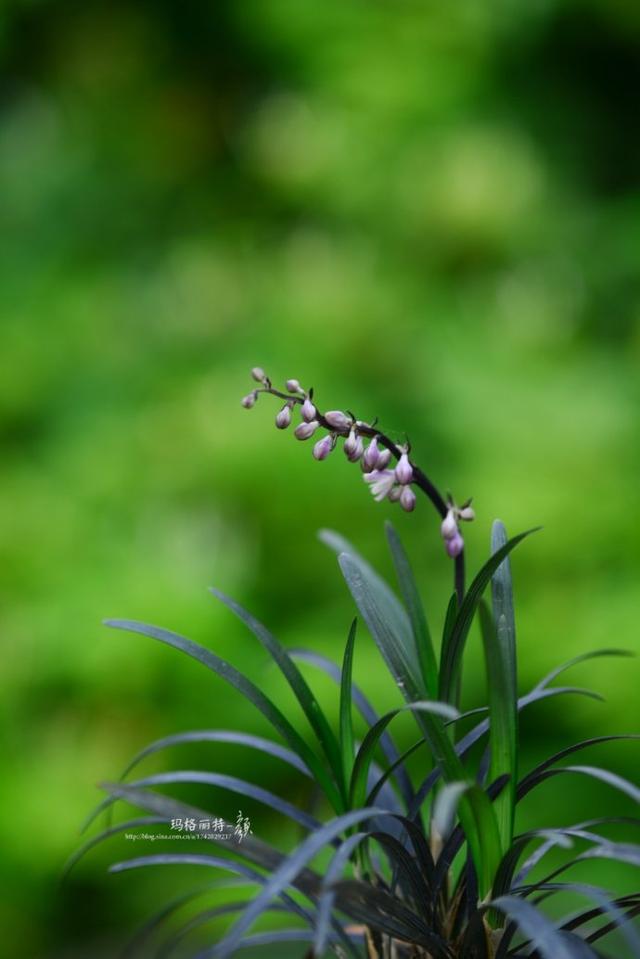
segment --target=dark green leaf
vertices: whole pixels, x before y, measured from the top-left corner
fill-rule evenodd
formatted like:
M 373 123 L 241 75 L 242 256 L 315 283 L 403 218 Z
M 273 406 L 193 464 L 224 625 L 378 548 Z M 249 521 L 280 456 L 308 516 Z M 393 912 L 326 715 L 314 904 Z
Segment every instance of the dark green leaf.
M 510 777 L 508 784 L 496 801 L 494 806 L 501 837 L 503 851 L 509 847 L 513 834 L 515 803 L 515 793 L 518 771 L 517 743 L 518 739 L 517 673 L 515 623 L 512 584 L 509 558 L 505 557 L 491 578 L 493 620 L 488 614 L 487 608 L 481 603 L 480 616 L 485 654 L 491 730 L 489 745 L 491 757 L 489 777 L 492 781 L 505 774 Z M 495 521 L 492 528 L 492 554 L 504 547 L 508 541 L 506 531 L 501 521 Z
M 537 530 L 531 529 L 511 539 L 493 554 L 474 579 L 464 597 L 452 629 L 443 647 L 440 671 L 440 691 L 439 698 L 445 701 L 451 701 L 455 692 L 465 643 L 477 605 L 483 593 L 495 571 L 514 548 L 527 536 Z
M 397 577 L 404 603 L 409 615 L 422 674 L 426 688 L 431 699 L 437 698 L 438 682 L 438 669 L 432 641 L 423 605 L 406 552 L 391 522 L 385 522 L 385 529 L 395 567 Z
M 216 588 L 211 586 L 209 591 L 226 605 L 251 631 L 271 656 L 285 677 L 298 701 L 326 756 L 330 767 L 338 773 L 341 768 L 341 755 L 337 740 L 316 698 L 292 659 L 284 648 L 262 624 L 238 603 Z
M 368 779 L 368 774 L 375 750 L 384 731 L 391 721 L 398 715 L 406 711 L 417 711 L 431 713 L 451 719 L 455 719 L 458 715 L 457 710 L 447 704 L 426 701 L 407 704 L 389 712 L 381 717 L 374 726 L 369 729 L 357 753 L 353 769 L 349 790 L 349 799 L 351 807 L 356 807 L 364 804 Z
M 394 776 L 407 807 L 411 804 L 414 795 L 412 785 L 403 763 L 398 763 L 400 756 L 392 738 L 386 730 L 380 740 L 380 746 L 388 762 L 395 766 Z M 290 650 L 290 655 L 295 658 L 309 663 L 322 670 L 339 685 L 341 684 L 341 670 L 338 665 L 326 657 L 313 651 L 299 648 Z M 352 683 L 352 700 L 368 726 L 372 726 L 378 721 L 379 716 L 357 685 Z
M 354 751 L 353 723 L 351 710 L 352 700 L 352 684 L 353 658 L 357 624 L 357 620 L 355 618 L 351 626 L 345 650 L 342 669 L 340 693 L 340 735 L 339 739 L 342 764 L 342 775 L 346 790 L 346 786 L 350 781 L 353 765 Z
M 342 808 L 343 800 L 334 783 L 318 757 L 274 703 L 251 681 L 227 662 L 218 657 L 211 651 L 180 635 L 161 628 L 130 620 L 106 620 L 104 625 L 148 636 L 179 650 L 204 665 L 234 687 L 260 711 L 278 731 L 307 766 L 336 811 Z

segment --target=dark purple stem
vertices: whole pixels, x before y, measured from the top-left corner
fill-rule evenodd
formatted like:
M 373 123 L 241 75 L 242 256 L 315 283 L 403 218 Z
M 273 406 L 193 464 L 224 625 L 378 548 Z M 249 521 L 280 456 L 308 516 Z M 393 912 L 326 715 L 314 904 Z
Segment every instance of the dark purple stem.
M 414 475 L 413 483 L 420 488 L 429 499 L 442 520 L 446 515 L 448 508 L 447 503 L 433 483 L 419 467 L 411 463 Z M 376 437 L 378 442 L 391 452 L 396 459 L 400 458 L 402 451 L 391 439 L 375 427 L 358 421 L 358 433 L 363 436 L 372 438 Z M 465 574 L 464 549 L 454 560 L 454 588 L 457 598 L 458 606 L 462 605 L 465 589 Z M 301 405 L 304 401 L 303 397 L 284 393 L 272 387 L 257 388 L 256 393 L 268 393 L 284 400 Z M 316 418 L 320 425 L 330 432 L 343 436 L 348 436 L 349 428 L 337 429 L 329 424 L 323 415 L 316 407 Z

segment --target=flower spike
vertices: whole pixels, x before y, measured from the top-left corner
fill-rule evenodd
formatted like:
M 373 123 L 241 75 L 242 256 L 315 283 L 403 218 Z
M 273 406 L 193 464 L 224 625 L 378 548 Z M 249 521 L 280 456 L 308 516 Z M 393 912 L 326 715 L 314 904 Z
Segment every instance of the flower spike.
M 360 463 L 364 479 L 377 503 L 387 499 L 391 503 L 398 503 L 405 512 L 412 512 L 416 506 L 416 486 L 429 498 L 440 516 L 441 524 L 440 530 L 446 552 L 455 562 L 454 583 L 459 604 L 464 596 L 464 567 L 463 558 L 464 542 L 459 529 L 460 523 L 473 520 L 475 515 L 469 499 L 458 508 L 450 497 L 444 498 L 423 471 L 409 460 L 410 446 L 407 440 L 401 446 L 380 431 L 377 418 L 372 421 L 359 420 L 351 411 L 333 409 L 323 414 L 318 408 L 313 388 L 305 389 L 296 378 L 286 380 L 285 391 L 274 388 L 269 378 L 261 367 L 254 367 L 250 373 L 259 386 L 241 400 L 244 408 L 253 408 L 260 393 L 269 393 L 285 403 L 276 415 L 276 426 L 283 431 L 292 423 L 294 406 L 300 406 L 301 421 L 293 431 L 297 440 L 307 441 L 321 428 L 324 432 L 314 444 L 312 453 L 317 462 L 326 459 L 336 447 L 338 440 L 342 439 L 347 460 Z

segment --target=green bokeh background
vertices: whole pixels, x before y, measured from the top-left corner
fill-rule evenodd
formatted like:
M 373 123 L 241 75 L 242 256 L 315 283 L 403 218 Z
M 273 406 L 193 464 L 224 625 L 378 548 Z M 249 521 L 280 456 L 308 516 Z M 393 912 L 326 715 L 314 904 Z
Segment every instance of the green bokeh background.
M 225 655 L 286 706 L 289 695 L 251 637 L 204 589 L 215 583 L 254 611 L 283 641 L 339 656 L 353 610 L 333 558 L 314 536 L 321 525 L 341 530 L 389 574 L 381 521 L 392 515 L 417 566 L 434 632 L 440 628 L 451 584 L 434 516 L 425 500 L 410 517 L 371 501 L 357 469 L 338 456 L 316 465 L 308 447 L 273 429 L 274 406 L 263 399 L 250 414 L 238 405 L 257 362 L 279 381 L 294 375 L 315 388 L 320 406 L 348 408 L 412 439 L 416 458 L 440 487 L 474 499 L 479 519 L 467 534 L 469 564 L 476 569 L 486 556 L 491 520 L 499 515 L 511 531 L 544 525 L 514 556 L 522 691 L 561 660 L 599 646 L 637 647 L 640 303 L 640 135 L 636 118 L 640 77 L 640 8 L 630 0 L 438 3 L 415 0 L 241 0 L 225 2 L 6 0 L 0 12 L 0 182 L 3 252 L 0 262 L 0 357 L 2 658 L 0 708 L 6 729 L 0 801 L 2 832 L 0 923 L 12 957 L 108 957 L 140 919 L 193 878 L 189 870 L 108 877 L 107 862 L 132 854 L 124 841 L 91 855 L 60 891 L 55 880 L 103 779 L 115 778 L 135 750 L 157 736 L 191 728 L 230 726 L 265 733 L 263 721 L 217 679 L 169 649 L 100 626 L 104 615 L 130 616 L 180 630 Z M 524 721 L 525 764 L 580 737 L 635 728 L 640 671 L 634 661 L 598 660 L 576 669 L 572 680 L 595 687 L 609 702 L 567 698 L 535 709 Z M 552 825 L 631 809 L 606 787 L 568 780 L 549 783 L 522 812 L 521 825 Z M 295 797 L 299 788 L 279 766 L 231 747 L 214 745 L 150 760 L 147 770 L 193 765 L 241 774 Z M 360 634 L 355 674 L 381 710 L 399 701 L 367 635 Z M 629 777 L 638 771 L 638 749 L 623 744 L 584 755 Z M 478 637 L 472 634 L 465 678 L 468 703 L 484 701 Z M 291 831 L 252 805 L 254 832 L 286 844 Z M 627 888 L 632 879 L 622 868 L 602 866 L 579 875 Z M 337 704 L 331 685 L 318 679 L 322 702 Z M 237 802 L 206 797 L 232 816 Z M 400 741 L 411 742 L 410 721 L 397 725 Z

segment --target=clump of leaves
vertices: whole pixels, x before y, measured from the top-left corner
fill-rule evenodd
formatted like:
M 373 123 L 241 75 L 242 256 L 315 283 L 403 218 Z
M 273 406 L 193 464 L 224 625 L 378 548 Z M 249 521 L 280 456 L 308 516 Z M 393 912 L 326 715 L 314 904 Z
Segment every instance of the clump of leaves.
M 556 829 L 543 821 L 539 829 L 516 833 L 516 806 L 550 777 L 572 776 L 594 777 L 639 803 L 640 789 L 615 773 L 568 759 L 590 746 L 635 735 L 597 736 L 569 746 L 520 775 L 518 717 L 521 710 L 550 697 L 596 694 L 574 686 L 552 685 L 566 669 L 590 657 L 629 655 L 618 648 L 587 653 L 554 670 L 523 697 L 517 694 L 515 620 L 509 555 L 527 533 L 508 539 L 502 522 L 493 524 L 490 557 L 465 589 L 462 544 L 449 545 L 460 534 L 457 521 L 472 518 L 469 502 L 457 508 L 409 458 L 410 445 L 398 446 L 376 428 L 340 411 L 320 415 L 311 392 L 303 390 L 297 380 L 287 381 L 288 394 L 275 391 L 261 369 L 253 370 L 262 387 L 244 400 L 251 407 L 260 391 L 286 397 L 275 425 L 286 429 L 295 405 L 302 407 L 303 423 L 328 430 L 316 458 L 322 460 L 342 436 L 349 459 L 365 459 L 362 435 L 377 445 L 365 465 L 365 477 L 381 448 L 397 460 L 396 473 L 385 478 L 386 496 L 414 509 L 404 490 L 416 483 L 441 514 L 444 545 L 454 564 L 454 592 L 448 607 L 438 654 L 407 555 L 394 528 L 387 523 L 386 532 L 402 600 L 343 537 L 325 530 L 320 537 L 338 556 L 339 565 L 356 606 L 406 703 L 380 717 L 352 679 L 357 620 L 351 625 L 341 666 L 313 651 L 285 649 L 250 613 L 218 590 L 211 591 L 243 621 L 282 672 L 305 715 L 314 738 L 311 746 L 277 705 L 252 681 L 209 649 L 173 632 L 130 620 L 109 620 L 109 626 L 149 636 L 190 656 L 237 690 L 268 720 L 279 740 L 224 730 L 192 731 L 157 740 L 135 757 L 119 782 L 103 786 L 108 794 L 89 821 L 120 799 L 149 814 L 110 826 L 85 844 L 70 864 L 102 840 L 122 832 L 180 821 L 207 822 L 212 814 L 153 789 L 180 783 L 201 783 L 248 797 L 293 820 L 306 834 L 294 851 L 284 852 L 226 822 L 222 835 L 201 834 L 202 844 L 184 851 L 141 856 L 112 865 L 113 872 L 163 865 L 192 863 L 256 888 L 253 897 L 198 910 L 150 954 L 168 957 L 187 947 L 191 936 L 222 916 L 236 916 L 228 931 L 185 954 L 222 959 L 245 947 L 298 941 L 308 943 L 308 956 L 368 957 L 372 959 L 503 959 L 519 957 L 570 959 L 604 956 L 607 938 L 618 929 L 631 956 L 640 956 L 640 938 L 631 920 L 640 913 L 640 893 L 618 896 L 591 884 L 567 880 L 565 873 L 579 862 L 604 858 L 640 866 L 640 845 L 608 839 L 608 827 L 620 822 L 635 829 L 640 819 L 603 816 Z M 142 759 L 169 746 L 200 741 L 236 743 L 271 755 L 314 783 L 332 813 L 324 821 L 257 784 L 218 772 L 180 771 L 126 779 Z M 488 708 L 459 713 L 464 646 L 475 616 L 480 622 L 486 664 Z M 321 669 L 339 685 L 339 725 L 334 730 L 300 669 L 300 661 Z M 147 923 L 126 954 L 144 954 L 168 918 L 201 891 L 185 893 Z M 396 716 L 410 712 L 417 727 L 417 741 L 401 754 L 389 729 Z M 549 900 L 569 894 L 584 899 L 584 908 L 553 921 L 544 910 Z M 409 757 L 428 749 L 432 758 L 419 783 L 409 774 Z M 294 925 L 254 932 L 254 925 L 269 912 L 287 915 Z M 363 739 L 355 741 L 353 707 L 367 724 Z M 550 853 L 555 865 L 543 878 L 531 878 L 542 870 Z M 456 731 L 475 713 L 479 720 L 460 736 Z

